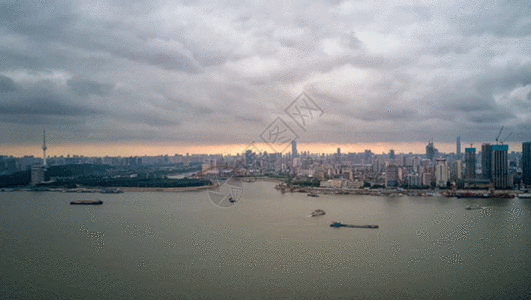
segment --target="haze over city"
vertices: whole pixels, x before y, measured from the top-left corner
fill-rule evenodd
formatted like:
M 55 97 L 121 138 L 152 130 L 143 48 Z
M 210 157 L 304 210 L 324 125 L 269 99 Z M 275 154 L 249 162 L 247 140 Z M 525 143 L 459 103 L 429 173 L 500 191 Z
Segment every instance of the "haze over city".
M 460 1 L 431 2 L 389 1 L 381 5 L 372 1 L 262 2 L 217 2 L 184 1 L 180 3 L 151 1 L 120 2 L 104 1 L 46 2 L 15 1 L 2 4 L 0 82 L 0 152 L 5 155 L 41 155 L 42 130 L 47 129 L 50 155 L 140 155 L 200 153 L 240 153 L 279 116 L 289 120 L 284 110 L 304 90 L 324 112 L 304 130 L 288 123 L 301 137 L 297 139 L 300 151 L 333 152 L 339 146 L 343 152 L 361 152 L 366 148 L 378 153 L 389 151 L 422 153 L 431 137 L 440 151 L 455 152 L 455 138 L 460 135 L 463 144 L 493 142 L 501 126 L 505 126 L 504 135 L 514 132 L 508 142 L 511 151 L 521 151 L 521 142 L 531 140 L 531 40 L 530 5 L 524 1 L 479 1 L 464 4 Z

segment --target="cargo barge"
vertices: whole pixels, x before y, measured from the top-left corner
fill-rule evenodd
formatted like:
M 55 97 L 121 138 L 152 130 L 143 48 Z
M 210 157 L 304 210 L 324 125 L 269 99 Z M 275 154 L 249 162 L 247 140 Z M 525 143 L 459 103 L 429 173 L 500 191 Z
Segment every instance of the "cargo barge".
M 100 200 L 77 200 L 75 201 L 71 201 L 70 204 L 73 205 L 100 205 L 104 203 Z

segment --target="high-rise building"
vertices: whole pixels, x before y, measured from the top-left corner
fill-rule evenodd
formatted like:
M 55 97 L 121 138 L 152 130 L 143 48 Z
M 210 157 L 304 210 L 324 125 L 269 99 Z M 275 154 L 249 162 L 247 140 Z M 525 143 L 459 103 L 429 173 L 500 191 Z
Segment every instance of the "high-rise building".
M 475 180 L 476 178 L 476 149 L 474 148 L 465 148 L 465 179 L 468 180 Z
M 386 175 L 385 179 L 386 179 L 385 183 L 387 188 L 393 188 L 398 186 L 399 175 L 398 172 L 398 168 L 399 167 L 392 163 L 386 167 Z
M 461 159 L 461 140 L 459 135 L 456 140 L 456 155 L 458 160 Z
M 527 185 L 531 185 L 531 142 L 524 142 L 522 146 L 522 180 L 523 184 Z
M 492 145 L 492 179 L 495 188 L 503 189 L 509 187 L 508 176 L 508 145 Z
M 486 143 L 482 145 L 481 165 L 482 163 L 482 178 L 485 179 L 492 180 L 492 145 Z
M 462 162 L 461 160 L 457 160 L 451 164 L 450 173 L 450 180 L 456 182 L 462 179 Z
M 433 159 L 435 155 L 435 149 L 433 144 L 434 143 L 430 141 L 426 147 L 426 155 L 427 159 L 432 160 L 434 160 Z
M 396 159 L 395 150 L 391 149 L 389 153 L 389 159 L 394 160 Z
M 437 160 L 435 172 L 436 184 L 436 186 L 441 187 L 446 187 L 449 180 L 449 175 L 448 164 L 445 158 L 438 158 Z
M 298 157 L 297 148 L 297 144 L 295 140 L 293 140 L 292 143 L 292 158 L 296 158 Z
M 341 152 L 340 148 L 337 148 L 337 160 L 341 160 Z

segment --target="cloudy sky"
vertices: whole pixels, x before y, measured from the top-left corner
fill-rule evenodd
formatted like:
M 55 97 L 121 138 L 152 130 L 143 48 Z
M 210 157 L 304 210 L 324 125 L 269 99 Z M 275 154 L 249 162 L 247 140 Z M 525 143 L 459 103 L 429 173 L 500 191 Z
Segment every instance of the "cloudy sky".
M 260 134 L 279 116 L 297 133 L 299 144 L 352 149 L 383 145 L 409 152 L 421 148 L 432 138 L 444 149 L 460 135 L 463 143 L 493 142 L 501 126 L 505 126 L 504 135 L 514 131 L 510 141 L 514 143 L 531 140 L 531 6 L 528 1 L 312 1 L 124 1 L 76 1 L 6 0 L 0 4 L 0 150 L 7 155 L 28 154 L 39 155 L 43 128 L 48 134 L 51 154 L 101 152 L 105 154 L 203 152 L 238 152 L 238 147 L 260 139 Z M 324 111 L 302 130 L 284 111 L 303 91 Z

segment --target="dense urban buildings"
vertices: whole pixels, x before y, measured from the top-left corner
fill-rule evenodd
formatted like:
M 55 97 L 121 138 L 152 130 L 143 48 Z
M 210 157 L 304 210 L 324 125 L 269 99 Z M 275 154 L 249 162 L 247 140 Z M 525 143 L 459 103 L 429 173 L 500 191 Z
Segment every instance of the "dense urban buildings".
M 453 186 L 463 188 L 488 188 L 503 189 L 531 185 L 531 143 L 523 143 L 522 153 L 508 152 L 508 145 L 493 145 L 486 143 L 482 144 L 481 161 L 481 173 L 477 168 L 478 156 L 474 147 L 466 148 L 463 162 L 456 153 L 439 153 L 431 140 L 426 148 L 426 154 L 398 153 L 393 149 L 378 155 L 369 150 L 359 153 L 342 153 L 339 147 L 335 153 L 311 153 L 307 151 L 298 152 L 297 142 L 293 140 L 291 153 L 274 153 L 258 152 L 252 149 L 238 155 L 214 155 L 182 154 L 153 156 L 107 157 L 90 157 L 76 156 L 38 158 L 33 156 L 17 157 L 0 156 L 0 177 L 19 172 L 26 172 L 32 176 L 29 183 L 36 186 L 53 179 L 49 175 L 48 169 L 64 165 L 86 165 L 111 167 L 109 175 L 115 176 L 120 172 L 129 176 L 153 177 L 171 175 L 171 170 L 190 170 L 198 166 L 203 172 L 215 174 L 232 170 L 242 175 L 249 174 L 290 177 L 296 180 L 320 181 L 325 186 L 339 186 L 348 188 L 365 186 L 366 187 L 449 188 Z M 43 155 L 47 149 L 43 135 Z M 43 167 L 46 158 L 47 168 Z

